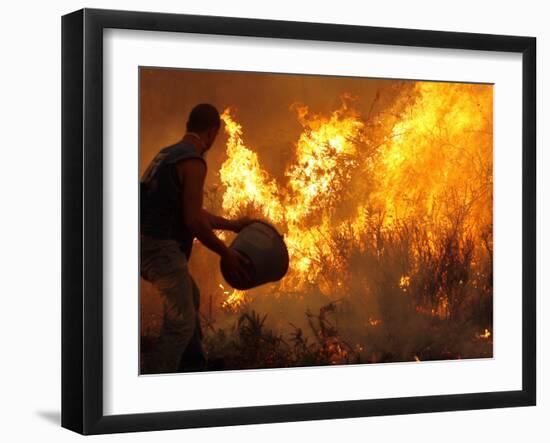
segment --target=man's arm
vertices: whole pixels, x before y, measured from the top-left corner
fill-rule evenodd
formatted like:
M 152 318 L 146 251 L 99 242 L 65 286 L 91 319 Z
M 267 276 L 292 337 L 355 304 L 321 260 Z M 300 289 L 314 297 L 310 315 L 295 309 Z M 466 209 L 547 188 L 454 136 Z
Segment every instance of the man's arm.
M 230 220 L 220 216 L 215 215 L 203 209 L 205 216 L 208 220 L 210 225 L 213 229 L 225 230 L 232 231 L 236 233 L 240 232 L 243 228 L 250 224 L 254 222 L 255 220 L 248 217 L 244 217 L 237 219 Z
M 208 218 L 202 208 L 203 200 L 203 189 L 206 172 L 206 165 L 200 160 L 189 160 L 178 163 L 176 167 L 180 182 L 183 187 L 182 197 L 183 219 L 184 225 L 208 248 L 219 255 L 226 264 L 226 268 L 235 281 L 245 282 L 250 280 L 250 275 L 247 267 L 250 261 L 237 251 L 227 247 L 213 232 Z
M 185 161 L 180 162 L 176 165 L 177 173 L 183 188 L 182 196 L 183 220 L 184 225 L 209 249 L 221 256 L 226 255 L 228 248 L 214 233 L 208 217 L 202 207 L 203 203 L 203 189 L 206 172 L 206 167 L 202 161 L 198 159 L 190 159 Z
M 203 209 L 204 216 L 206 217 L 210 225 L 214 229 L 235 231 L 235 221 L 227 219 L 223 217 L 215 215 L 209 212 L 205 209 Z

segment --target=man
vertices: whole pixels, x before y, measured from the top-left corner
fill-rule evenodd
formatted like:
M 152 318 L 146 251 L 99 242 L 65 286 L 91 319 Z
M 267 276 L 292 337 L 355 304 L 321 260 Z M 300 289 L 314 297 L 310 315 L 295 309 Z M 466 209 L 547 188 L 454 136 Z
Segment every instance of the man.
M 160 292 L 163 300 L 163 325 L 161 331 L 161 341 L 173 350 L 165 352 L 164 371 L 199 371 L 205 369 L 206 361 L 201 342 L 202 335 L 199 318 L 199 291 L 187 268 L 194 238 L 219 255 L 229 271 L 237 280 L 249 278 L 246 269 L 247 259 L 228 247 L 214 234 L 213 228 L 238 232 L 252 221 L 247 218 L 229 220 L 212 214 L 203 209 L 203 189 L 207 168 L 204 156 L 214 143 L 221 124 L 220 116 L 216 108 L 209 104 L 198 104 L 190 113 L 186 127 L 187 131 L 181 141 L 160 151 L 153 160 L 145 172 L 140 182 L 141 240 L 141 275 Z

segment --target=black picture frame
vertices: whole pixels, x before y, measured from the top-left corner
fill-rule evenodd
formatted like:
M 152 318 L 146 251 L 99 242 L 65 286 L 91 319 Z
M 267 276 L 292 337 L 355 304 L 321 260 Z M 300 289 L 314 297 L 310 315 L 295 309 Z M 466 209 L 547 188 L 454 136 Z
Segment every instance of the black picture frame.
M 310 420 L 524 406 L 536 405 L 536 111 L 536 38 L 528 37 L 464 33 L 236 18 L 158 13 L 84 9 L 62 16 L 62 426 L 82 434 L 95 434 Z M 105 415 L 103 411 L 103 297 L 103 221 L 103 30 L 108 28 L 290 39 L 509 52 L 522 54 L 522 223 L 522 390 L 494 392 L 296 404 L 286 404 L 201 410 L 173 411 L 124 415 Z

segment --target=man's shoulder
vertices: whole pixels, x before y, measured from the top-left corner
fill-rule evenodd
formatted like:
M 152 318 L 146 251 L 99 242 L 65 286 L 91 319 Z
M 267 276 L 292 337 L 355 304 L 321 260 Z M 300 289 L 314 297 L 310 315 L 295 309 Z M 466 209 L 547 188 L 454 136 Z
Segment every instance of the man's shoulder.
M 180 141 L 179 142 L 169 145 L 165 147 L 160 150 L 161 153 L 173 153 L 185 151 L 194 151 L 194 147 L 191 144 Z
M 170 164 L 174 164 L 182 162 L 188 160 L 198 160 L 205 164 L 203 157 L 197 152 L 194 146 L 188 143 L 180 142 L 174 144 L 162 149 L 160 152 L 166 155 L 166 161 Z

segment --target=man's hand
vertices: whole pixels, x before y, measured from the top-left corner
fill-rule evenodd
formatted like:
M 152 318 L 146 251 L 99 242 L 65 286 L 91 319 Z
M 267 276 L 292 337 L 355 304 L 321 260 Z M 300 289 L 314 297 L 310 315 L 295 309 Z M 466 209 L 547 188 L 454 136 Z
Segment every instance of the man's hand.
M 230 248 L 228 248 L 226 253 L 222 257 L 222 263 L 229 277 L 235 282 L 239 282 L 240 286 L 246 286 L 245 282 L 251 281 L 251 275 L 247 267 L 250 265 L 250 260 L 242 254 L 235 250 Z

